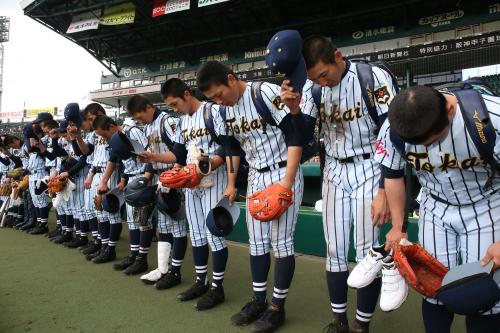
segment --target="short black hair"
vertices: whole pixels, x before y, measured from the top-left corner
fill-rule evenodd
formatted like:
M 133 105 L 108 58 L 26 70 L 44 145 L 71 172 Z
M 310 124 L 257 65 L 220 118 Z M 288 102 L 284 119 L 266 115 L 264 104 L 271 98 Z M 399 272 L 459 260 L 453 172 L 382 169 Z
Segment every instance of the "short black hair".
M 98 113 L 102 113 L 102 115 L 106 115 L 105 109 L 99 104 L 97 103 L 89 103 L 85 108 L 83 112 L 84 115 L 91 114 L 97 116 L 100 114 Z
M 162 84 L 161 89 L 161 93 L 163 100 L 167 99 L 169 97 L 173 97 L 182 98 L 184 101 L 184 93 L 186 90 L 191 94 L 190 88 L 189 87 L 185 82 L 180 79 L 176 78 L 171 78 Z
M 135 95 L 129 99 L 127 103 L 127 110 L 130 115 L 133 116 L 133 114 L 145 111 L 147 106 L 153 106 L 153 104 L 148 98 L 143 95 Z
M 389 107 L 388 116 L 391 128 L 406 142 L 413 144 L 421 144 L 427 140 L 430 136 L 440 133 L 447 127 L 449 123 L 446 98 L 438 91 L 430 87 L 424 86 L 416 86 L 407 89 L 395 96 Z
M 203 92 L 209 90 L 212 84 L 221 85 L 228 85 L 228 75 L 233 75 L 237 79 L 238 79 L 237 75 L 227 66 L 217 61 L 208 61 L 202 65 L 199 69 L 197 73 L 197 85 L 199 89 Z
M 330 38 L 323 36 L 318 35 L 314 35 L 304 39 L 303 44 L 303 55 L 306 65 L 307 69 L 313 68 L 317 64 L 321 61 L 326 64 L 334 63 L 334 54 L 337 48 Z
M 44 122 L 44 127 L 46 127 L 50 129 L 54 129 L 59 127 L 59 123 L 55 120 L 47 120 L 45 121 Z
M 8 146 L 12 144 L 17 140 L 21 141 L 22 140 L 18 137 L 13 135 L 5 135 L 4 140 L 3 138 L 3 143 L 7 146 Z
M 115 121 L 111 118 L 107 116 L 97 116 L 94 120 L 92 124 L 94 129 L 109 130 L 112 125 L 116 126 L 117 125 Z

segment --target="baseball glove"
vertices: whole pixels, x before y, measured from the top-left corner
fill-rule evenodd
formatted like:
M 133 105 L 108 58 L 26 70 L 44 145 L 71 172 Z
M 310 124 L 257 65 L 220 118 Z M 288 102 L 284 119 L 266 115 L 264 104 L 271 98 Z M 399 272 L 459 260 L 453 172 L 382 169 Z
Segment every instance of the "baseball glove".
M 68 182 L 68 180 L 69 179 L 65 178 L 62 179 L 58 177 L 53 177 L 48 183 L 48 189 L 49 193 L 55 193 L 62 192 L 65 188 Z
M 411 287 L 424 296 L 436 299 L 437 291 L 441 286 L 442 281 L 448 270 L 447 268 L 422 247 L 418 244 L 414 244 L 406 240 L 393 244 L 393 258 L 400 273 Z
M 18 183 L 18 190 L 20 190 L 22 191 L 28 188 L 29 186 L 29 175 L 25 175 L 22 180 Z
M 248 208 L 251 215 L 257 220 L 265 222 L 276 219 L 283 214 L 293 202 L 293 191 L 284 187 L 277 182 L 262 190 L 252 194 L 248 198 Z
M 16 180 L 20 179 L 24 174 L 24 169 L 20 168 L 18 168 L 14 169 L 8 170 L 7 175 L 9 178 L 12 178 Z
M 96 195 L 94 198 L 94 204 L 97 211 L 103 211 L 102 203 L 104 196 L 105 195 L 97 194 Z
M 4 183 L 0 185 L 0 196 L 10 196 L 12 191 L 12 183 L 9 181 L 5 181 Z
M 191 163 L 184 167 L 178 168 L 173 168 L 170 170 L 163 172 L 160 176 L 160 181 L 162 186 L 170 188 L 193 188 L 200 184 L 200 182 L 203 176 L 199 173 L 196 164 Z

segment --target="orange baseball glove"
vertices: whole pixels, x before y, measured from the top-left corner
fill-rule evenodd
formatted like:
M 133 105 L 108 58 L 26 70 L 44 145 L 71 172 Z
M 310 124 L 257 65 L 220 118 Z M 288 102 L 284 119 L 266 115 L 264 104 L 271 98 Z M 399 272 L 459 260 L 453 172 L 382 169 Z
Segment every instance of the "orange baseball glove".
M 68 182 L 68 179 L 66 178 L 62 179 L 58 177 L 54 177 L 47 183 L 49 193 L 55 193 L 62 192 L 65 188 Z
M 393 248 L 394 252 L 393 257 L 400 274 L 404 277 L 408 284 L 418 292 L 423 295 L 432 298 L 436 298 L 437 291 L 441 286 L 442 281 L 449 269 L 435 258 L 421 246 L 417 244 L 413 244 L 405 240 L 400 243 L 394 243 Z
M 198 172 L 197 164 L 191 163 L 184 167 L 178 168 L 173 168 L 164 172 L 160 176 L 160 181 L 164 187 L 173 188 L 193 188 L 200 184 L 203 175 Z
M 262 190 L 252 194 L 248 198 L 248 208 L 251 215 L 256 219 L 265 222 L 276 219 L 283 214 L 293 202 L 293 191 L 284 187 L 277 182 Z

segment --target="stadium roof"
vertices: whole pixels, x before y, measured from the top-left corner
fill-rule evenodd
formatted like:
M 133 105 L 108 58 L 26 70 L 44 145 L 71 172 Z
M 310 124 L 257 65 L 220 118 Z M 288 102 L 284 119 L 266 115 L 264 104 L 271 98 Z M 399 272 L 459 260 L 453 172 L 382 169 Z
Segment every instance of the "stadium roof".
M 287 28 L 299 29 L 303 35 L 330 32 L 333 37 L 349 35 L 355 30 L 373 27 L 412 22 L 423 15 L 439 13 L 446 9 L 457 7 L 457 0 L 428 1 L 416 0 L 388 0 L 381 2 L 360 0 L 352 1 L 254 0 L 231 0 L 227 1 L 215 0 L 216 4 L 200 7 L 198 2 L 203 0 L 191 0 L 190 9 L 152 18 L 153 0 L 24 0 L 21 4 L 25 14 L 73 41 L 84 48 L 116 75 L 126 66 L 153 63 L 167 59 L 184 61 L 188 64 L 196 64 L 200 56 L 228 51 L 245 51 L 264 46 L 275 31 Z M 75 16 L 92 11 L 96 13 L 112 6 L 124 4 L 131 1 L 135 7 L 135 21 L 131 24 L 101 26 L 97 29 L 68 34 L 67 29 Z

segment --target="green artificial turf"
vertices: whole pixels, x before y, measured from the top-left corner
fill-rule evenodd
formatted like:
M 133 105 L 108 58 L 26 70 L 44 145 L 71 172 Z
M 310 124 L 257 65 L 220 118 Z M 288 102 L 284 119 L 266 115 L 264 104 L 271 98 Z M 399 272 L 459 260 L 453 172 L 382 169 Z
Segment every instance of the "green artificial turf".
M 86 261 L 78 250 L 73 250 L 51 243 L 44 236 L 34 236 L 11 229 L 0 229 L 0 332 L 107 332 L 250 332 L 248 327 L 240 328 L 232 326 L 229 319 L 231 315 L 239 310 L 251 297 L 251 285 L 247 247 L 234 243 L 230 245 L 229 263 L 225 280 L 226 302 L 215 309 L 199 313 L 193 308 L 194 302 L 181 303 L 175 300 L 176 294 L 188 288 L 194 281 L 191 252 L 188 248 L 182 271 L 184 283 L 170 290 L 158 291 L 141 283 L 138 277 L 128 277 L 120 272 L 113 271 L 111 264 L 94 264 Z M 279 332 L 321 332 L 331 318 L 324 273 L 324 262 L 322 258 L 297 256 L 295 276 L 287 302 L 287 322 Z M 420 297 L 412 292 L 404 305 L 398 310 L 391 313 L 383 313 L 378 309 L 371 326 L 371 332 L 424 332 L 420 314 Z M 125 227 L 118 248 L 119 259 L 128 254 L 127 232 Z M 349 290 L 349 319 L 354 320 L 355 290 Z M 451 332 L 465 332 L 463 318 L 458 318 Z M 153 244 L 150 254 L 150 267 L 156 267 L 156 243 Z M 272 291 L 272 281 L 267 288 Z

